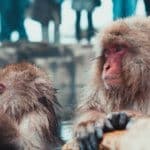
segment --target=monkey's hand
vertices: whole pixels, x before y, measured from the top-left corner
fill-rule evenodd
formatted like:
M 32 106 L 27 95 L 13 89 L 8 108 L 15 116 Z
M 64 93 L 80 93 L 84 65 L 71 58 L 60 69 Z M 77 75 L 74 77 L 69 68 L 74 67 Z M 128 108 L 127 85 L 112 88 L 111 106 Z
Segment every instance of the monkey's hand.
M 123 111 L 121 112 L 113 112 L 107 115 L 106 119 L 105 119 L 103 128 L 103 132 L 107 132 L 117 130 L 123 130 L 127 128 L 131 128 L 129 127 L 139 118 L 143 117 L 143 114 L 139 113 L 140 112 L 128 111 Z
M 103 128 L 102 128 L 104 125 L 103 126 L 105 115 L 99 112 L 95 111 L 89 111 L 85 113 L 79 118 L 78 117 L 78 121 L 75 127 L 74 135 L 78 143 L 79 147 L 80 150 L 98 150 L 99 148 L 99 143 L 102 139 L 103 135 Z

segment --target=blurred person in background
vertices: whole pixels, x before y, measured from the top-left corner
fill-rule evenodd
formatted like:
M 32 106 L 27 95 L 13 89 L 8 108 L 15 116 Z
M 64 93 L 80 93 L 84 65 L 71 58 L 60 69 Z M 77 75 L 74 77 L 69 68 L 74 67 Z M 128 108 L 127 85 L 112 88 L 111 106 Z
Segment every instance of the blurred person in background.
M 24 26 L 25 14 L 26 10 L 29 6 L 29 0 L 1 0 L 0 3 L 1 22 L 1 29 L 0 40 L 3 41 L 10 41 L 11 39 L 11 34 L 13 31 L 17 31 L 19 35 L 19 40 L 26 40 L 28 39 L 26 31 Z
M 60 39 L 59 25 L 61 24 L 61 5 L 63 1 L 64 0 L 34 0 L 31 9 L 31 15 L 32 19 L 33 19 L 41 23 L 42 27 L 42 40 L 46 42 L 49 42 L 49 32 L 48 34 L 49 21 L 54 21 L 55 28 L 54 29 L 54 43 L 59 43 Z
M 80 25 L 81 19 L 81 14 L 82 10 L 86 10 L 87 12 L 88 25 L 87 34 L 87 40 L 90 42 L 91 39 L 94 34 L 94 29 L 92 17 L 93 12 L 95 8 L 96 7 L 101 5 L 101 1 L 99 0 L 87 0 L 89 1 L 85 0 L 72 0 L 72 7 L 76 12 L 76 21 L 75 26 L 76 38 L 79 42 L 80 41 L 82 37 L 82 33 Z
M 113 4 L 113 20 L 116 20 L 120 18 L 123 18 L 127 17 L 132 16 L 134 15 L 136 10 L 137 0 L 112 0 Z
M 148 16 L 150 15 L 150 0 L 144 0 L 145 8 L 147 17 Z

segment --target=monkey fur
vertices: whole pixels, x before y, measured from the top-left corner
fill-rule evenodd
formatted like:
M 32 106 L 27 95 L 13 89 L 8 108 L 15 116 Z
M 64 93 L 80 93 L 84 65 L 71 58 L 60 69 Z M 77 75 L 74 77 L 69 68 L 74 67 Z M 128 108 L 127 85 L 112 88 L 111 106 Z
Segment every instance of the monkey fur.
M 76 138 L 80 146 L 79 150 L 89 150 L 98 149 L 98 144 L 104 132 L 103 125 L 104 124 L 110 128 L 114 129 L 110 123 L 105 123 L 106 115 L 111 112 L 124 110 L 137 111 L 140 113 L 147 115 L 150 114 L 150 81 L 150 41 L 150 18 L 140 18 L 132 17 L 134 18 L 121 19 L 112 23 L 112 24 L 103 29 L 98 36 L 96 50 L 98 51 L 98 55 L 94 61 L 91 70 L 90 80 L 85 88 L 84 96 L 81 99 L 81 103 L 78 108 L 75 122 L 74 133 L 74 138 Z M 104 67 L 107 61 L 107 58 L 111 60 L 112 57 L 116 58 L 116 62 L 119 63 L 119 68 L 116 72 L 117 75 L 119 70 L 119 79 L 116 84 L 114 79 L 112 78 L 103 78 L 104 71 Z M 119 114 L 119 119 L 116 117 L 121 123 L 126 125 L 128 121 L 125 114 Z M 106 86 L 105 79 L 113 79 L 112 85 Z M 121 54 L 120 49 L 120 44 L 125 53 Z M 109 70 L 114 63 L 110 63 L 107 69 Z M 105 54 L 110 48 L 108 56 Z M 116 86 L 112 86 L 114 82 Z M 114 50 L 115 48 L 115 53 L 119 54 L 114 54 Z M 111 120 L 109 117 L 109 121 Z M 114 124 L 116 123 L 114 120 Z
M 53 149 L 57 142 L 58 138 L 58 122 L 56 114 L 54 108 L 57 108 L 59 105 L 57 101 L 56 94 L 56 90 L 53 88 L 52 83 L 46 73 L 34 65 L 27 63 L 21 63 L 19 64 L 12 64 L 8 65 L 0 70 L 0 149 L 9 150 L 44 150 Z

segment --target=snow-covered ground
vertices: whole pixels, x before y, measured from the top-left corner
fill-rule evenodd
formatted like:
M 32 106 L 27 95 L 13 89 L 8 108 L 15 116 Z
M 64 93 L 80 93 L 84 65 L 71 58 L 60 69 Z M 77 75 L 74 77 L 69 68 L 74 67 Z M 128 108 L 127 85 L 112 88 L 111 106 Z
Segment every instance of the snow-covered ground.
M 76 41 L 74 35 L 75 30 L 74 26 L 75 22 L 75 14 L 71 7 L 71 0 L 65 0 L 63 4 L 62 5 L 62 23 L 60 27 L 61 41 L 61 43 L 73 43 Z M 96 8 L 94 12 L 93 17 L 94 26 L 98 29 L 112 21 L 112 0 L 102 0 L 102 4 L 101 7 Z M 25 25 L 29 38 L 30 41 L 41 41 L 42 38 L 41 33 L 41 24 L 29 18 L 27 18 L 25 22 Z M 143 0 L 139 0 L 138 3 L 136 13 L 138 15 L 145 15 L 145 8 L 143 2 Z M 83 12 L 82 15 L 81 25 L 83 29 L 86 29 L 87 25 L 87 21 L 86 12 Z M 54 26 L 53 22 L 50 22 L 49 31 L 50 37 L 50 41 L 53 41 L 53 32 Z M 15 40 L 15 36 L 14 34 L 14 38 Z

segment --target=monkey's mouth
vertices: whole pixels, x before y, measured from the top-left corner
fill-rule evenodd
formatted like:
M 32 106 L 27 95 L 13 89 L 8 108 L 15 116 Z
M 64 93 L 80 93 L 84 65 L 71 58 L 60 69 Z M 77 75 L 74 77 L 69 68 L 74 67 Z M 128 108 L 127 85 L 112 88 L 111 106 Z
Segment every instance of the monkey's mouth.
M 121 76 L 116 75 L 118 76 L 105 76 L 103 80 L 104 80 L 104 85 L 105 83 L 106 87 L 114 87 L 119 86 L 122 82 L 121 78 L 119 77 Z

